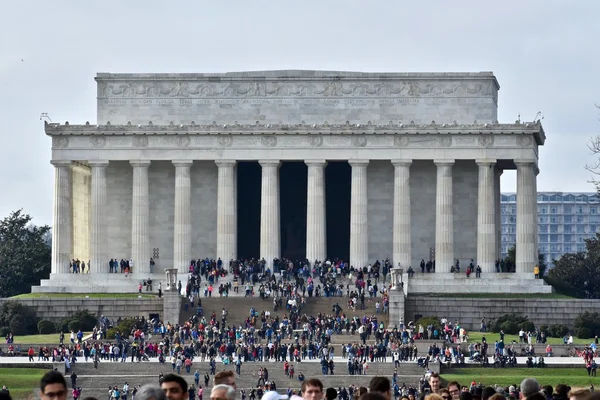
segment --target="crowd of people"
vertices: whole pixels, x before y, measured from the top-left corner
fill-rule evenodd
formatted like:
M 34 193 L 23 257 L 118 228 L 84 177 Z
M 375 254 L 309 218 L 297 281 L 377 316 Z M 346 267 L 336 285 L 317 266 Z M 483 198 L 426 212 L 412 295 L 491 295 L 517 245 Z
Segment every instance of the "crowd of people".
M 132 400 L 197 400 L 203 400 L 204 396 L 213 400 L 256 400 L 399 400 L 533 400 L 600 400 L 600 395 L 594 392 L 594 387 L 584 388 L 572 388 L 564 384 L 554 386 L 541 386 L 535 378 L 522 379 L 520 384 L 485 386 L 474 381 L 467 384 L 451 381 L 443 387 L 440 375 L 429 370 L 422 377 L 417 388 L 407 386 L 398 382 L 396 372 L 392 377 L 376 376 L 370 380 L 368 387 L 358 386 L 352 384 L 347 387 L 333 387 L 325 388 L 321 380 L 314 378 L 302 379 L 299 392 L 290 388 L 286 390 L 278 389 L 274 382 L 265 382 L 264 375 L 260 377 L 256 389 L 238 388 L 234 372 L 224 370 L 214 375 L 213 386 L 208 394 L 208 381 L 202 387 L 197 380 L 189 386 L 184 378 L 176 374 L 160 375 L 157 383 L 150 382 L 143 386 L 131 388 L 126 382 L 122 390 L 118 387 L 109 388 L 108 399 L 127 399 L 130 393 Z M 65 400 L 70 392 L 74 399 L 79 399 L 83 391 L 72 382 L 70 391 L 63 375 L 54 369 L 46 373 L 40 381 L 40 396 L 42 400 Z M 4 387 L 0 394 L 0 400 L 10 399 L 10 391 Z M 84 400 L 98 400 L 101 394 L 94 393 L 87 396 Z

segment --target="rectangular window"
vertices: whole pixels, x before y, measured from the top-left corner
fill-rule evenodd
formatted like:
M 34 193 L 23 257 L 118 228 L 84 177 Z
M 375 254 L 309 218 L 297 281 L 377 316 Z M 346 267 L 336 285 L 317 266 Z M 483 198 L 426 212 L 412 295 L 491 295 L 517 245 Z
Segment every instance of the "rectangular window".
M 572 206 L 568 205 L 564 205 L 563 208 L 563 213 L 566 214 L 572 214 Z
M 563 216 L 563 220 L 565 224 L 567 223 L 571 223 L 572 221 L 572 217 L 570 216 Z
M 593 206 L 591 207 L 590 208 L 590 214 L 597 214 L 597 207 Z
M 566 243 L 570 243 L 572 240 L 572 235 L 568 234 L 566 235 L 564 235 L 564 237 L 563 241 Z

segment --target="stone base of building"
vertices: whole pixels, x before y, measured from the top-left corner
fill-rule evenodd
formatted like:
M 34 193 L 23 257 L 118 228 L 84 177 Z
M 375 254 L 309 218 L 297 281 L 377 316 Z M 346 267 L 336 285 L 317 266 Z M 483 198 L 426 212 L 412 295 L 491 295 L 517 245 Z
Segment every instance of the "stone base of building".
M 118 273 L 73 274 L 69 273 L 65 274 L 51 274 L 49 279 L 41 280 L 40 286 L 32 286 L 32 293 L 138 293 L 138 285 L 149 278 L 152 280 L 152 291 L 147 290 L 147 286 L 142 286 L 142 293 L 157 293 L 159 283 L 162 283 L 163 292 L 166 288 L 166 275 L 161 270 L 161 273 L 145 274 L 138 274 L 134 273 L 130 274 Z M 187 283 L 187 276 L 181 281 L 184 288 Z
M 518 294 L 552 293 L 552 287 L 548 285 L 541 279 L 535 279 L 533 274 L 511 273 L 497 273 L 483 274 L 481 278 L 476 278 L 473 273 L 468 279 L 464 273 L 441 273 L 423 274 L 419 273 L 408 279 L 408 295 L 417 294 L 467 293 L 495 293 Z

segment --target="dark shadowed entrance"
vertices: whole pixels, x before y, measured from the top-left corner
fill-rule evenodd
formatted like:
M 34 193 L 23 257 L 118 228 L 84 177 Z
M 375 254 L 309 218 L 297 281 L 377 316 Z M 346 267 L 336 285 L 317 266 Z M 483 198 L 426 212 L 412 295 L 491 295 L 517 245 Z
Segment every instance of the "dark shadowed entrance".
M 237 253 L 239 259 L 252 258 L 258 259 L 260 255 L 260 226 L 261 180 L 261 165 L 257 162 L 238 162 L 237 169 L 237 228 L 238 232 L 237 245 Z
M 326 223 L 327 245 L 327 257 L 331 259 L 336 258 L 349 259 L 350 249 L 350 205 L 351 183 L 351 168 L 348 162 L 334 162 L 328 162 L 325 173 L 326 187 Z
M 280 210 L 281 232 L 281 253 L 282 257 L 292 260 L 304 260 L 306 257 L 306 233 L 307 203 L 307 190 L 308 168 L 304 162 L 284 162 L 280 168 Z

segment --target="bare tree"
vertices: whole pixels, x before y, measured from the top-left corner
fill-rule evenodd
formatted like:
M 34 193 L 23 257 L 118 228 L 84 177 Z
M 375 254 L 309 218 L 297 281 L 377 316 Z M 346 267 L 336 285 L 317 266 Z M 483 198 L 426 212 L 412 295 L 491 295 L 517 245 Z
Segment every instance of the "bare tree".
M 600 176 L 600 134 L 591 139 L 588 145 L 589 150 L 591 151 L 592 155 L 599 155 L 599 160 L 592 164 L 586 164 L 585 169 L 591 172 L 596 176 Z M 600 179 L 595 179 L 595 178 L 589 181 L 591 183 L 596 187 L 596 191 L 600 194 Z M 600 106 L 596 104 L 596 108 L 600 109 Z

